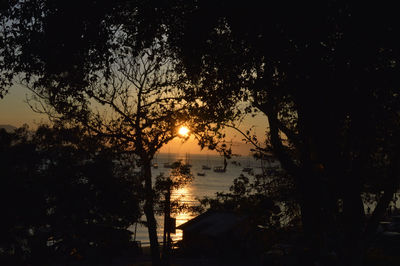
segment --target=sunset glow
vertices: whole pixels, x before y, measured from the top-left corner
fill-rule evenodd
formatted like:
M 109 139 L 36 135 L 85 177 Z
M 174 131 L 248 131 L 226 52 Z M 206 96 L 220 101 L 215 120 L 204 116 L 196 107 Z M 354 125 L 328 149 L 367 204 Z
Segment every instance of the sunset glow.
M 182 137 L 188 137 L 190 130 L 185 126 L 181 126 L 178 131 L 178 134 Z

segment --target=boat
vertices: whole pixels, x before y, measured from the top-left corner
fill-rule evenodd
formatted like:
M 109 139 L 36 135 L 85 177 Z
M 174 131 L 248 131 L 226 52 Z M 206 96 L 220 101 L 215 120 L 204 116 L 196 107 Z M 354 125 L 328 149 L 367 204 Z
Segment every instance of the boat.
M 213 170 L 215 172 L 222 172 L 220 173 L 226 172 L 227 164 L 226 156 L 224 156 L 223 162 L 223 166 L 215 166 Z
M 225 170 L 223 166 L 217 166 L 215 167 L 214 167 L 213 171 L 216 172 L 225 172 Z
M 192 167 L 186 164 L 182 164 L 184 165 L 181 165 L 181 172 L 184 173 L 190 173 L 190 167 Z
M 205 172 L 198 172 L 197 175 L 200 176 L 205 176 Z
M 172 168 L 173 166 L 171 162 L 170 164 L 170 152 L 168 148 L 167 163 L 166 161 L 163 165 L 164 168 Z
M 151 165 L 154 169 L 158 169 L 159 166 L 157 160 L 157 155 L 155 155 L 152 160 L 152 164 Z
M 244 167 L 242 170 L 242 172 L 245 172 L 250 173 L 253 169 L 250 167 Z
M 236 166 L 241 166 L 241 163 L 237 161 L 232 161 L 232 164 Z
M 191 168 L 192 166 L 189 162 L 189 157 L 188 153 L 186 153 L 185 162 L 183 165 L 185 168 Z
M 250 161 L 248 161 L 247 164 L 248 165 L 242 168 L 242 172 L 251 173 L 253 170 L 252 166 L 251 168 L 250 165 Z
M 206 165 L 202 165 L 202 169 L 205 170 L 211 170 L 211 166 L 210 168 L 209 164 L 210 166 L 209 161 L 209 157 L 207 153 L 207 164 Z

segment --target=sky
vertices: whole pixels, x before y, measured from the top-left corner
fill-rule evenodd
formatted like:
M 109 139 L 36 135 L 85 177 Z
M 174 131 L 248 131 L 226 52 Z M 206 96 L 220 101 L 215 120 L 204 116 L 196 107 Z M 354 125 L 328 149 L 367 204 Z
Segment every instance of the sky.
M 0 125 L 11 125 L 16 127 L 20 127 L 24 124 L 28 124 L 31 129 L 35 129 L 39 124 L 48 122 L 47 116 L 43 114 L 35 113 L 29 106 L 26 101 L 27 97 L 29 98 L 30 93 L 28 89 L 18 85 L 11 88 L 8 94 L 7 93 L 3 99 L 0 99 Z M 215 151 L 201 150 L 193 136 L 192 136 L 184 143 L 181 138 L 177 137 L 166 145 L 160 149 L 160 153 L 170 153 L 211 154 L 215 154 Z M 243 121 L 240 128 L 243 132 L 252 127 L 258 137 L 263 141 L 268 123 L 266 117 L 262 115 L 257 115 L 255 118 L 249 117 Z M 226 132 L 227 136 L 227 141 L 232 141 L 232 147 L 233 153 L 243 155 L 249 155 L 252 145 L 244 143 L 243 138 L 240 134 L 232 129 L 228 129 Z
M 28 124 L 32 128 L 36 128 L 38 124 L 48 122 L 46 115 L 36 113 L 32 111 L 28 104 L 26 103 L 26 99 L 30 94 L 29 90 L 21 86 L 17 85 L 10 88 L 9 93 L 5 95 L 3 99 L 0 99 L 0 125 L 10 125 L 18 127 L 22 126 L 24 124 Z

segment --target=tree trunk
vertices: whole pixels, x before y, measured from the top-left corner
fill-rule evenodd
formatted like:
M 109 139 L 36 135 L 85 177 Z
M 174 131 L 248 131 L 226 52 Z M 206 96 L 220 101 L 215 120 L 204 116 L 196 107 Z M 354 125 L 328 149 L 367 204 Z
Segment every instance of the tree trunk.
M 351 185 L 346 185 L 349 186 L 343 198 L 343 232 L 344 236 L 342 245 L 343 249 L 341 253 L 342 253 L 342 265 L 361 265 L 362 263 L 363 252 L 360 246 L 363 241 L 363 232 L 365 224 L 365 219 L 364 206 L 361 197 L 361 192 L 356 188 L 351 188 Z
M 362 234 L 359 238 L 354 247 L 355 252 L 350 261 L 348 265 L 355 266 L 362 265 L 362 260 L 364 257 L 367 249 L 377 230 L 379 223 L 382 219 L 393 197 L 397 190 L 399 185 L 400 165 L 400 159 L 397 153 L 392 163 L 392 170 L 391 177 L 386 185 L 384 189 L 384 193 L 379 200 L 369 220 L 364 225 Z
M 159 246 L 157 235 L 157 224 L 154 213 L 154 204 L 152 184 L 151 169 L 150 161 L 143 162 L 143 166 L 145 181 L 145 199 L 144 212 L 146 217 L 149 237 L 150 241 L 150 245 L 152 261 L 152 265 L 158 266 L 161 265 Z
M 163 255 L 162 257 L 163 265 L 170 265 L 170 237 L 170 230 L 171 226 L 170 217 L 171 208 L 170 204 L 171 204 L 170 200 L 171 194 L 171 187 L 169 187 L 167 192 L 165 194 L 165 198 L 164 219 L 164 232 L 163 251 Z
M 309 152 L 304 150 L 303 148 L 302 157 L 303 166 L 297 166 L 286 150 L 279 135 L 277 113 L 272 109 L 266 109 L 266 112 L 270 127 L 270 136 L 273 153 L 278 159 L 285 170 L 293 176 L 296 188 L 299 195 L 299 202 L 304 235 L 305 235 L 305 244 L 312 250 L 306 259 L 309 262 L 317 260 L 320 255 L 321 247 L 323 240 L 321 232 L 321 210 L 321 185 L 316 174 L 313 171 L 313 166 L 310 160 Z

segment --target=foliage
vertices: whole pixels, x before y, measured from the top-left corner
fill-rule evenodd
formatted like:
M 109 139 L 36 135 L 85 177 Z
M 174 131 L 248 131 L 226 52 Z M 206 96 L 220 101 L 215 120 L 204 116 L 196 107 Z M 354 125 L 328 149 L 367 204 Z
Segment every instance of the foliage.
M 251 174 L 247 175 L 242 174 L 237 178 L 235 178 L 229 192 L 228 193 L 218 192 L 215 197 L 205 197 L 199 200 L 202 208 L 208 208 L 212 210 L 218 210 L 233 211 L 250 217 L 253 224 L 269 228 L 281 229 L 281 228 L 295 225 L 298 220 L 299 210 L 296 201 L 295 192 L 292 181 L 283 170 L 275 168 L 269 168 L 264 173 L 255 175 Z
M 68 93 L 63 95 L 57 90 L 53 90 L 46 86 L 41 86 L 35 83 L 27 83 L 34 94 L 31 105 L 34 110 L 48 114 L 51 118 L 68 123 L 81 125 L 106 138 L 109 143 L 131 152 L 136 166 L 141 169 L 142 192 L 145 200 L 143 207 L 146 218 L 153 255 L 158 256 L 158 247 L 154 214 L 154 192 L 151 171 L 151 161 L 158 150 L 164 145 L 177 136 L 179 126 L 186 125 L 195 133 L 203 132 L 208 138 L 204 141 L 210 148 L 219 150 L 226 158 L 230 158 L 230 150 L 225 143 L 217 147 L 215 142 L 219 137 L 219 133 L 214 126 L 208 126 L 216 114 L 206 115 L 208 111 L 207 105 L 200 102 L 192 92 L 194 87 L 183 72 L 177 72 L 177 60 L 171 56 L 166 36 L 154 38 L 147 48 L 138 51 L 136 47 L 127 42 L 128 35 L 122 31 L 117 33 L 115 41 L 122 45 L 112 51 L 113 61 L 110 65 L 108 75 L 98 72 L 98 78 L 92 80 L 77 93 Z M 57 82 L 52 82 L 50 86 L 58 86 Z
M 55 93 L 60 93 L 59 97 L 67 97 L 72 94 L 80 94 L 81 89 L 87 87 L 93 80 L 97 79 L 98 71 L 108 75 L 113 59 L 112 51 L 120 47 L 121 43 L 116 42 L 115 37 L 122 32 L 126 35 L 125 41 L 136 51 L 148 46 L 155 36 L 161 37 L 161 24 L 158 19 L 162 17 L 164 11 L 151 1 L 89 1 L 81 2 L 71 1 L 63 2 L 44 0 L 33 0 L 25 1 L 14 0 L 10 1 L 2 1 L 0 7 L 0 74 L 0 96 L 4 95 L 10 85 L 21 79 L 34 82 L 34 86 L 47 87 Z
M 21 46 L 26 54 L 9 55 L 16 63 L 12 65 L 4 65 L 3 69 L 22 77 L 22 83 L 32 91 L 33 95 L 29 102 L 34 111 L 47 113 L 52 120 L 72 125 L 80 125 L 105 138 L 109 144 L 130 152 L 136 167 L 140 168 L 141 193 L 145 201 L 143 208 L 147 221 L 154 260 L 157 265 L 158 247 L 154 214 L 154 191 L 152 185 L 150 162 L 157 151 L 165 144 L 177 136 L 177 128 L 182 124 L 190 125 L 191 132 L 198 132 L 208 126 L 212 116 L 207 115 L 206 105 L 196 100 L 185 74 L 176 71 L 177 62 L 172 56 L 168 45 L 166 31 L 159 28 L 156 8 L 147 18 L 142 12 L 153 8 L 152 4 L 146 3 L 119 2 L 114 4 L 88 2 L 89 7 L 93 4 L 98 17 L 76 17 L 76 27 L 67 32 L 80 40 L 73 45 L 74 38 L 66 40 L 52 35 L 45 26 L 50 18 L 56 19 L 56 13 L 62 17 L 67 16 L 74 4 L 48 6 L 46 1 L 40 1 L 34 5 L 44 16 L 37 19 L 31 8 L 24 5 L 11 7 L 15 11 L 27 12 L 26 17 L 21 17 L 17 14 L 9 13 L 11 29 L 17 28 L 22 23 L 39 27 L 38 45 L 42 42 L 53 44 L 48 54 L 43 44 L 38 52 L 28 45 L 18 42 L 30 36 L 30 29 L 16 31 L 14 38 L 8 39 L 17 47 Z M 69 58 L 59 57 L 56 62 L 46 59 L 53 58 L 52 52 L 62 54 Z M 207 145 L 215 149 L 215 135 L 207 139 Z M 93 34 L 98 34 L 99 39 L 85 39 L 90 36 L 86 30 Z M 230 152 L 224 145 L 221 150 L 228 157 Z M 99 28 L 95 28 L 96 18 L 100 20 Z M 142 28 L 146 21 L 150 21 L 148 27 Z M 209 132 L 219 135 L 214 128 Z M 75 36 L 78 32 L 83 34 L 80 38 Z M 33 66 L 31 58 L 38 64 Z M 3 52 L 10 46 L 6 46 Z
M 83 125 L 108 138 L 110 142 L 132 151 L 139 160 L 150 160 L 161 146 L 177 136 L 177 128 L 185 122 L 187 117 L 186 102 L 182 91 L 185 85 L 185 77 L 174 74 L 174 61 L 163 51 L 166 49 L 164 40 L 156 40 L 150 48 L 142 50 L 136 55 L 136 51 L 127 46 L 120 50 L 115 51 L 116 60 L 111 67 L 109 77 L 102 76 L 99 80 L 91 82 L 87 88 L 83 88 L 80 95 L 69 95 L 67 100 L 54 95 L 46 87 L 36 88 L 32 106 L 38 111 L 45 112 L 55 119 Z M 38 101 L 41 105 L 35 105 Z
M 337 235 L 336 230 L 344 230 L 343 247 L 338 253 L 349 259 L 352 255 L 351 248 L 360 246 L 376 228 L 377 224 L 398 186 L 399 136 L 399 45 L 396 9 L 390 5 L 358 4 L 341 1 L 327 1 L 316 4 L 276 2 L 264 9 L 253 3 L 243 5 L 224 0 L 216 1 L 171 1 L 168 6 L 158 1 L 118 2 L 88 1 L 79 9 L 74 2 L 62 3 L 42 0 L 38 1 L 8 1 L 0 10 L 1 17 L 0 50 L 1 96 L 14 77 L 21 77 L 35 93 L 65 119 L 84 122 L 99 133 L 106 134 L 118 143 L 135 149 L 141 166 L 152 157 L 159 146 L 174 137 L 172 125 L 190 118 L 196 132 L 202 132 L 200 143 L 203 147 L 216 148 L 214 140 L 223 138 L 221 123 L 240 118 L 243 113 L 261 112 L 268 117 L 267 147 L 260 147 L 260 153 L 270 149 L 278 158 L 295 184 L 302 215 L 303 226 L 318 253 L 324 246 L 317 242 L 327 233 Z M 155 56 L 156 66 L 166 58 L 173 58 L 173 70 L 183 70 L 177 74 L 181 87 L 179 103 L 172 105 L 165 97 L 163 106 L 157 105 L 156 113 L 167 115 L 153 117 L 148 121 L 142 114 L 152 115 L 152 110 L 137 108 L 138 112 L 133 112 L 125 88 L 119 80 L 124 71 L 114 74 L 126 53 L 131 60 L 154 44 L 153 48 L 163 48 L 160 57 Z M 361 195 L 365 191 L 379 195 L 384 191 L 373 214 L 366 227 Z M 91 100 L 112 108 L 107 117 L 95 114 Z M 55 27 L 64 19 L 72 22 L 64 31 Z M 122 105 L 117 105 L 113 93 L 122 92 Z M 248 106 L 237 108 L 241 101 L 251 102 Z M 185 107 L 184 113 L 176 112 L 175 106 Z M 129 70 L 143 70 L 140 65 Z M 162 130 L 153 129 L 160 123 Z M 183 63 L 178 65 L 175 56 Z M 339 203 L 344 205 L 340 212 Z
M 272 151 L 292 178 L 298 192 L 304 230 L 316 255 L 333 248 L 346 263 L 352 264 L 375 229 L 398 186 L 399 134 L 399 65 L 398 24 L 395 20 L 394 7 L 389 5 L 360 5 L 338 1 L 326 1 L 318 4 L 292 3 L 290 9 L 285 2 L 273 3 L 266 10 L 251 4 L 244 7 L 228 1 L 219 1 L 215 3 L 200 0 L 171 32 L 173 45 L 180 56 L 186 73 L 200 84 L 198 92 L 211 107 L 225 109 L 238 115 L 243 112 L 235 105 L 240 100 L 250 100 L 245 112 L 253 112 L 254 108 L 267 116 L 269 124 L 267 147 L 261 147 L 260 152 Z M 366 221 L 361 195 L 366 191 L 382 195 L 370 220 Z M 334 247 L 318 242 L 326 235 L 333 236 L 338 244 Z M 208 19 L 206 23 L 199 23 L 205 15 Z M 343 234 L 343 238 L 338 237 L 338 230 Z M 340 202 L 344 208 L 339 211 Z
M 171 164 L 171 173 L 166 177 L 162 174 L 156 177 L 155 184 L 154 188 L 156 192 L 156 202 L 159 207 L 155 209 L 161 210 L 159 214 L 164 214 L 165 205 L 166 203 L 165 198 L 167 194 L 171 195 L 174 191 L 184 187 L 193 181 L 194 177 L 190 170 L 188 166 L 180 161 L 178 161 Z M 171 213 L 179 213 L 187 211 L 190 207 L 180 201 L 183 200 L 179 197 L 172 197 L 170 204 Z
M 135 73 L 126 73 L 116 78 L 116 71 L 142 71 L 146 66 L 135 69 L 132 64 L 127 70 L 129 64 L 140 58 L 144 59 L 143 54 L 157 46 L 158 54 L 147 62 L 159 60 L 156 71 L 160 72 L 159 67 L 175 56 L 165 42 L 175 21 L 178 26 L 182 12 L 190 12 L 192 3 L 179 1 L 166 2 L 160 1 L 88 1 L 84 3 L 72 2 L 61 3 L 47 0 L 23 1 L 16 0 L 3 2 L 0 9 L 1 18 L 0 27 L 0 96 L 3 96 L 11 85 L 19 83 L 29 86 L 39 99 L 44 97 L 46 103 L 51 105 L 51 114 L 62 113 L 67 120 L 74 115 L 89 122 L 92 117 L 86 111 L 91 103 L 88 98 L 93 100 L 95 95 L 100 98 L 94 101 L 109 101 L 99 94 L 100 86 L 105 91 L 122 80 L 115 80 Z M 222 136 L 218 133 L 219 126 L 211 126 L 210 122 L 215 122 L 226 109 L 220 103 L 212 107 L 204 104 L 202 98 L 194 91 L 196 86 L 186 86 L 185 91 L 186 101 L 194 104 L 186 107 L 191 113 L 192 132 L 207 132 L 198 139 L 202 147 L 219 148 L 214 142 Z M 37 112 L 47 105 L 38 107 L 32 106 Z M 227 153 L 228 149 L 222 148 L 221 153 Z M 181 85 L 169 84 L 176 87 Z M 163 104 L 170 105 L 169 101 Z M 120 119 L 125 120 L 127 116 Z
M 48 259 L 48 263 L 58 260 L 63 262 L 79 259 L 85 261 L 100 259 L 105 261 L 129 246 L 130 233 L 125 229 L 140 216 L 134 176 L 120 175 L 118 166 L 115 162 L 118 158 L 116 153 L 106 146 L 98 139 L 79 128 L 67 128 L 40 126 L 35 133 L 28 132 L 27 128 L 19 129 L 14 133 L 1 132 L 1 162 L 3 171 L 1 191 L 3 216 L 1 255 L 4 264 L 16 264 L 29 263 L 41 265 Z

